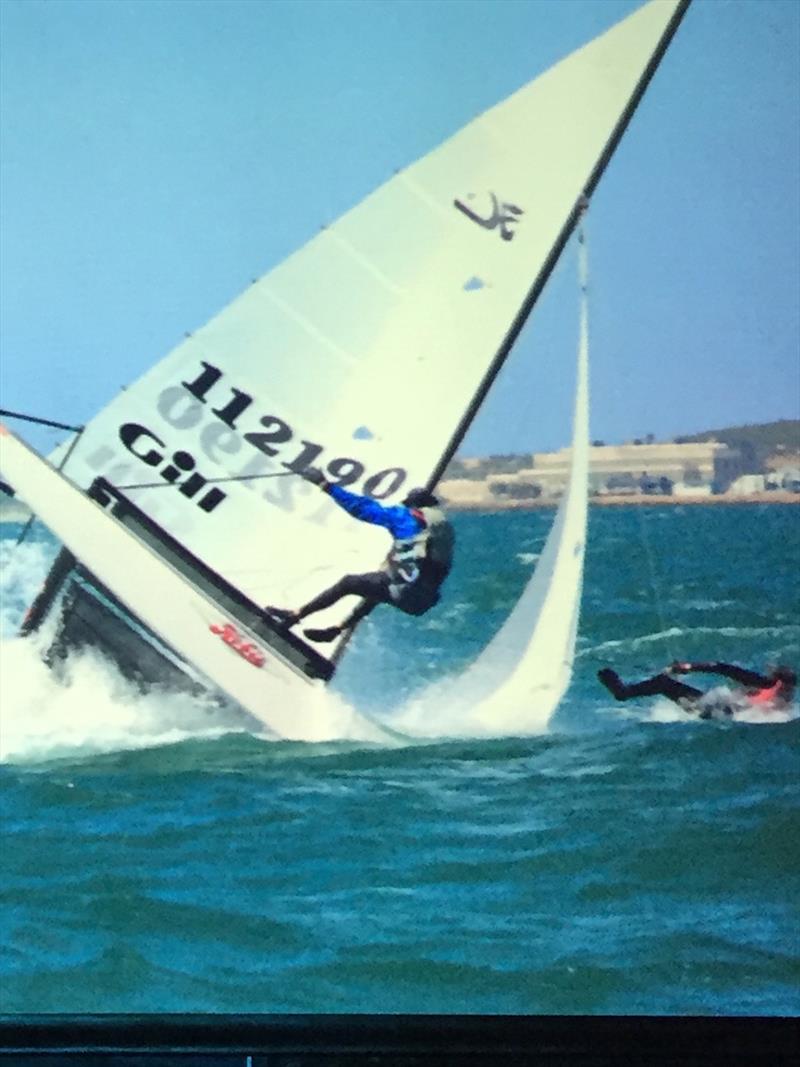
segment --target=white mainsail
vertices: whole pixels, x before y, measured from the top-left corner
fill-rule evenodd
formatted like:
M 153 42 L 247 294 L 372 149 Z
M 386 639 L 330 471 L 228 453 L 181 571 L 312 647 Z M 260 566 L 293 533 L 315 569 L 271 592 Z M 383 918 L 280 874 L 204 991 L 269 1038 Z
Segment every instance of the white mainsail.
M 688 0 L 651 0 L 620 23 L 469 124 L 451 139 L 399 174 L 257 282 L 91 419 L 66 460 L 63 473 L 84 489 L 100 476 L 119 488 L 186 550 L 256 604 L 296 607 L 346 572 L 375 570 L 386 556 L 385 532 L 353 521 L 298 475 L 307 465 L 321 466 L 329 479 L 384 500 L 399 501 L 410 487 L 436 483 L 517 336 L 578 217 L 580 203 L 594 188 L 688 5 Z M 275 663 L 255 681 L 226 683 L 217 647 L 204 664 L 206 638 L 191 647 L 173 631 L 178 615 L 187 622 L 197 605 L 197 589 L 176 574 L 170 595 L 186 601 L 180 610 L 130 579 L 108 556 L 125 544 L 75 543 L 69 547 L 90 569 L 116 575 L 112 590 L 139 619 L 283 737 L 320 737 L 314 716 L 319 682 Z M 551 565 L 544 557 L 532 586 L 500 635 L 512 647 L 522 642 L 533 614 L 527 605 L 538 597 L 543 621 L 550 601 L 537 591 L 547 583 Z M 345 602 L 314 618 L 316 627 L 340 621 L 354 606 Z M 560 511 L 556 528 L 577 529 L 579 502 Z M 53 510 L 35 488 L 39 516 L 57 531 Z M 544 644 L 541 656 L 523 658 L 538 671 L 548 655 Z M 27 456 L 19 462 L 25 480 L 33 468 Z M 551 579 L 561 582 L 560 552 Z M 259 637 L 245 625 L 245 640 Z
M 258 603 L 296 607 L 347 571 L 376 569 L 386 555 L 385 533 L 354 522 L 291 471 L 313 463 L 354 490 L 396 501 L 410 488 L 431 480 L 546 264 L 664 39 L 671 32 L 681 0 L 654 0 L 474 121 L 437 149 L 398 175 L 273 270 L 109 404 L 86 428 L 64 471 L 83 487 L 100 473 L 119 486 L 153 483 L 162 487 L 129 492 L 138 505 L 197 555 Z M 342 618 L 351 603 L 318 620 L 321 626 Z M 211 485 L 211 479 L 245 478 Z

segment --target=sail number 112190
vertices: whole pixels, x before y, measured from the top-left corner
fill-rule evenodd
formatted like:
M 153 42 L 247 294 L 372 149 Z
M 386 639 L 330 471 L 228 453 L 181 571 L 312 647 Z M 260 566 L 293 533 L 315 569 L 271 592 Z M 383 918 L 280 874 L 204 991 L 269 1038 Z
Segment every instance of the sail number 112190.
M 318 464 L 325 447 L 321 444 L 302 439 L 298 442 L 291 426 L 284 420 L 273 414 L 262 415 L 258 420 L 259 429 L 241 432 L 239 421 L 252 406 L 254 399 L 251 395 L 231 385 L 229 389 L 230 398 L 219 406 L 211 408 L 211 413 L 227 427 L 241 434 L 243 440 L 265 456 L 276 457 L 293 443 L 302 446 L 289 461 L 281 461 L 281 466 L 292 472 L 301 473 L 310 466 Z M 379 500 L 390 496 L 399 489 L 406 477 L 406 471 L 398 466 L 372 473 L 363 482 L 363 493 Z M 338 456 L 325 464 L 325 475 L 329 482 L 345 486 L 358 482 L 365 475 L 365 467 L 358 459 Z M 208 402 L 208 395 L 224 374 L 218 367 L 201 360 L 202 371 L 192 381 L 182 381 L 181 385 L 197 400 L 204 404 Z

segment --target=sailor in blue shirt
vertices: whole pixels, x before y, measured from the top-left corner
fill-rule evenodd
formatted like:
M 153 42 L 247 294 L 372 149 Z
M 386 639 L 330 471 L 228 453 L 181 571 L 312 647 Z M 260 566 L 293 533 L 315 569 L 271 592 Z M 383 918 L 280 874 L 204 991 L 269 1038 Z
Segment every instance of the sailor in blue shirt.
M 264 611 L 286 627 L 292 627 L 307 616 L 330 607 L 344 596 L 360 596 L 363 600 L 343 624 L 325 629 L 305 630 L 304 634 L 314 641 L 331 641 L 362 619 L 379 603 L 387 603 L 410 615 L 422 615 L 438 602 L 440 588 L 452 565 L 454 541 L 453 529 L 433 494 L 423 488 L 411 490 L 400 505 L 386 506 L 371 497 L 359 495 L 327 482 L 322 472 L 309 467 L 302 476 L 332 496 L 336 503 L 356 519 L 386 528 L 392 536 L 393 544 L 387 561 L 380 571 L 346 576 L 296 612 L 268 606 Z

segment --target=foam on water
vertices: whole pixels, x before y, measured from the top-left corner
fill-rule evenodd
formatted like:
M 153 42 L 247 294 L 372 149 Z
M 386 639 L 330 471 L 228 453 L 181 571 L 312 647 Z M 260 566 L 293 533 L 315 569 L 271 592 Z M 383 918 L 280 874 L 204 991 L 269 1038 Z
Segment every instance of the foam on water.
M 174 743 L 189 737 L 214 736 L 244 728 L 240 714 L 197 697 L 152 691 L 145 696 L 119 675 L 113 665 L 91 651 L 69 657 L 63 677 L 55 674 L 42 662 L 36 642 L 30 639 L 5 639 L 0 647 L 0 652 L 5 668 L 0 674 L 0 705 L 3 709 L 0 731 L 0 761 L 9 762 L 49 759 L 67 755 L 96 753 Z
M 265 728 L 236 706 L 220 704 L 215 698 L 176 693 L 153 687 L 145 694 L 121 675 L 115 665 L 98 651 L 89 649 L 71 654 L 62 669 L 55 673 L 44 664 L 41 653 L 50 636 L 49 632 L 23 639 L 17 636 L 24 615 L 37 592 L 58 549 L 52 540 L 27 541 L 17 546 L 11 538 L 0 542 L 0 566 L 2 573 L 0 616 L 0 703 L 0 762 L 38 761 L 62 757 L 173 744 L 191 738 L 207 738 L 244 730 L 267 741 L 274 739 Z M 331 691 L 324 694 L 326 727 L 331 738 L 368 742 L 393 741 L 376 726 L 373 731 L 348 701 Z
M 515 558 L 523 565 L 530 565 L 535 563 L 540 557 L 540 553 L 534 552 L 519 552 L 515 554 Z
M 612 709 L 618 717 L 642 722 L 659 723 L 694 723 L 699 721 L 699 716 L 693 713 L 688 713 L 666 698 L 658 698 L 647 707 L 616 708 Z M 714 717 L 713 723 L 745 723 L 753 725 L 771 725 L 788 723 L 800 717 L 800 707 L 793 705 L 785 709 L 768 709 L 761 707 L 754 707 L 734 711 L 732 716 L 721 718 Z
M 16 636 L 25 613 L 40 587 L 57 551 L 57 544 L 45 534 L 45 539 L 16 545 L 12 539 L 0 541 L 0 571 L 2 575 L 2 607 L 0 611 L 0 660 L 4 666 L 0 688 L 3 716 L 0 728 L 0 762 L 38 761 L 67 756 L 151 747 L 245 730 L 269 741 L 269 732 L 238 708 L 221 706 L 212 699 L 152 689 L 145 695 L 121 675 L 114 664 L 95 649 L 71 654 L 63 670 L 54 675 L 41 660 L 41 649 L 47 642 L 49 634 L 22 639 Z M 447 708 L 428 701 L 420 711 L 419 702 L 398 708 L 386 734 L 377 723 L 370 730 L 370 720 L 343 696 L 329 689 L 324 695 L 327 730 L 331 739 L 395 745 L 421 740 L 472 736 L 457 708 Z M 449 627 L 468 611 L 468 605 L 456 602 L 430 628 Z
M 57 551 L 57 544 L 36 526 L 24 544 L 14 545 L 18 529 L 5 525 L 0 543 L 0 634 L 1 686 L 0 759 L 11 761 L 48 759 L 69 753 L 89 753 L 147 747 L 242 730 L 264 737 L 262 729 L 235 707 L 222 707 L 211 700 L 153 690 L 144 695 L 119 675 L 114 665 L 94 651 L 71 657 L 64 677 L 54 675 L 42 664 L 35 639 L 17 639 L 18 628 Z M 632 671 L 652 671 L 690 648 L 712 648 L 719 657 L 741 658 L 742 649 L 755 643 L 775 651 L 795 645 L 800 627 L 792 623 L 734 626 L 690 625 L 682 618 L 681 623 L 599 641 L 588 634 L 580 639 L 576 666 L 578 677 L 586 661 L 614 662 L 626 677 Z M 386 687 L 381 687 L 381 702 L 369 713 L 403 735 L 395 743 L 516 734 L 523 709 L 505 708 L 490 730 L 471 721 L 462 706 L 440 700 L 435 682 L 393 701 Z M 486 604 L 498 617 L 489 624 L 494 628 L 513 602 L 496 609 L 491 598 L 484 604 L 456 586 L 438 613 L 413 625 L 414 674 L 443 682 L 442 675 L 463 671 L 466 662 L 453 660 L 448 643 L 454 635 L 468 635 L 475 627 L 488 638 Z M 350 672 L 353 691 L 346 697 L 330 690 L 326 695 L 331 738 L 392 744 L 390 735 L 360 736 L 355 724 L 362 719 L 361 705 L 375 699 L 374 663 L 381 662 L 384 682 L 395 659 L 399 679 L 405 676 L 407 648 L 388 632 L 369 626 L 360 634 L 356 660 L 363 654 L 363 669 Z M 572 703 L 601 727 L 613 718 L 666 723 L 691 723 L 696 720 L 666 700 L 629 707 L 603 707 L 596 695 L 592 669 L 585 683 L 574 686 Z M 749 709 L 735 714 L 735 720 L 752 724 L 785 723 L 798 716 L 796 708 L 784 712 Z M 536 555 L 523 540 L 516 561 L 529 565 Z M 404 621 L 387 617 L 384 622 L 398 626 Z
M 2 580 L 0 591 L 0 637 L 13 636 L 18 630 L 24 614 L 37 592 L 57 551 L 57 545 L 51 541 L 28 541 L 16 546 L 15 540 L 3 538 L 0 542 L 0 573 Z
M 68 754 L 100 752 L 170 743 L 192 736 L 215 734 L 243 728 L 241 716 L 196 697 L 168 695 L 155 690 L 145 696 L 123 678 L 116 669 L 99 654 L 88 651 L 70 658 L 63 674 L 55 675 L 42 661 L 40 643 L 36 637 L 22 639 L 16 636 L 24 614 L 37 592 L 58 548 L 52 539 L 27 540 L 19 545 L 11 538 L 0 542 L 2 585 L 0 607 L 0 708 L 0 761 L 43 760 Z

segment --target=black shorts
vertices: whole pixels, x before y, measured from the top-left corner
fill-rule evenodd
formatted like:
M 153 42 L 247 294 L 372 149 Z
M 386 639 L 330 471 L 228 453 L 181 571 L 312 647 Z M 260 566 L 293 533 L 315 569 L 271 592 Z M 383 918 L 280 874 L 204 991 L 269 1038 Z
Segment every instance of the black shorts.
M 346 576 L 324 596 L 326 601 L 336 599 L 346 595 L 356 595 L 375 602 L 389 604 L 408 614 L 416 616 L 424 614 L 440 600 L 438 586 L 421 580 L 411 583 L 394 582 L 386 571 L 379 571 Z

